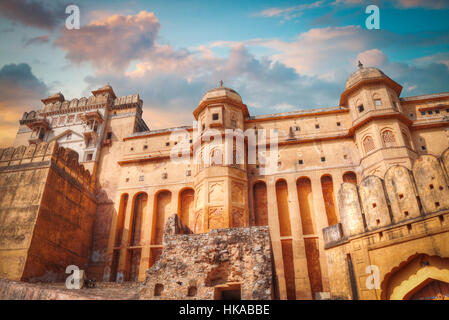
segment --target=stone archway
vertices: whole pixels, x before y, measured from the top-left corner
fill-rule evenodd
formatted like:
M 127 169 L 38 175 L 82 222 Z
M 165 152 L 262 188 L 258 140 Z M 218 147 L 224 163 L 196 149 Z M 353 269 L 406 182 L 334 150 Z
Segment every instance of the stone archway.
M 433 299 L 439 297 L 445 297 L 449 298 L 449 258 L 442 258 L 438 256 L 429 256 L 425 254 L 415 254 L 404 261 L 387 274 L 384 279 L 381 286 L 382 291 L 381 295 L 382 299 L 395 300 L 422 299 Z
M 428 300 L 426 299 L 435 300 L 449 300 L 449 283 L 429 278 L 423 282 L 420 286 L 418 286 L 404 297 L 404 300 Z

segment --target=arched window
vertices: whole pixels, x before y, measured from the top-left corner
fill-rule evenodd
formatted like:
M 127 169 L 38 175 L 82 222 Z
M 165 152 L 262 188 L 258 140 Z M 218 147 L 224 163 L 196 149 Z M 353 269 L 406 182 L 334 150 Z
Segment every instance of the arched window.
M 328 226 L 333 225 L 338 223 L 338 219 L 336 213 L 334 197 L 333 182 L 332 176 L 330 175 L 323 175 L 321 178 L 321 184 L 325 208 L 328 221 Z
M 379 95 L 380 94 L 375 93 L 373 96 L 374 104 L 376 108 L 379 107 L 383 106 L 382 105 L 382 101 Z
M 128 200 L 128 194 L 124 193 L 126 194 L 122 194 L 120 201 L 120 205 L 118 214 L 117 218 L 116 231 L 115 243 L 115 247 L 120 247 L 121 245 L 122 240 L 122 236 L 124 225 L 125 214 Z
M 254 203 L 255 225 L 258 226 L 263 226 L 268 225 L 268 219 L 267 196 L 267 190 L 265 182 L 260 181 L 253 185 L 254 199 Z
M 347 171 L 349 172 L 345 172 L 343 176 L 343 181 L 345 182 L 354 183 L 352 184 L 357 184 L 357 177 L 355 173 L 351 171 Z
M 397 145 L 396 144 L 396 142 L 394 134 L 391 130 L 386 130 L 382 132 L 382 139 L 385 147 L 389 147 Z
M 371 136 L 367 136 L 363 141 L 363 145 L 364 149 L 366 155 L 367 154 L 375 149 L 375 146 L 373 138 Z
M 178 203 L 181 221 L 190 228 L 192 226 L 191 225 L 190 221 L 193 216 L 194 193 L 194 190 L 190 188 L 187 188 L 180 192 L 179 201 L 179 205 Z

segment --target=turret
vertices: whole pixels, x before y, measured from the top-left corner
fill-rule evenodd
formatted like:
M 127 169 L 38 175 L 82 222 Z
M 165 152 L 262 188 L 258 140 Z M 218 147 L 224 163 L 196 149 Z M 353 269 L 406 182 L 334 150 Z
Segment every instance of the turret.
M 386 75 L 379 69 L 372 67 L 366 68 L 360 64 L 359 69 L 350 76 L 347 80 L 345 90 L 341 95 L 340 101 L 340 105 L 349 107 L 354 121 L 356 121 L 370 113 L 378 111 L 394 111 L 401 112 L 401 107 L 399 101 L 399 97 L 403 87 L 397 83 Z
M 341 94 L 340 105 L 349 108 L 353 120 L 351 130 L 354 135 L 360 155 L 363 176 L 374 175 L 382 177 L 393 162 L 391 162 L 391 158 L 400 159 L 409 169 L 415 156 L 411 147 L 410 140 L 411 134 L 409 130 L 412 121 L 402 113 L 399 97 L 402 87 L 379 69 L 371 67 L 365 68 L 360 62 L 358 70 L 347 79 L 345 91 Z
M 247 177 L 245 159 L 246 148 L 242 134 L 240 139 L 235 139 L 230 135 L 231 139 L 226 140 L 226 134 L 230 131 L 235 133 L 237 129 L 244 130 L 244 119 L 248 114 L 248 110 L 239 94 L 232 89 L 224 87 L 221 81 L 220 86 L 206 92 L 193 114 L 198 121 L 198 126 L 194 143 L 194 154 L 195 168 L 194 172 L 195 200 L 195 220 L 193 224 L 193 232 L 198 233 L 207 232 L 211 229 L 248 226 L 249 222 L 247 191 Z

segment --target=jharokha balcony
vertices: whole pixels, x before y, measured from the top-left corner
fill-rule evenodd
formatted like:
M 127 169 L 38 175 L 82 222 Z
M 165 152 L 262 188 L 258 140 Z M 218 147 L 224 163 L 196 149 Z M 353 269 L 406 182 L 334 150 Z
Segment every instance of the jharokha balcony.
M 30 121 L 26 123 L 27 127 L 28 127 L 33 131 L 29 139 L 28 140 L 30 144 L 37 144 L 42 142 L 45 141 L 46 133 L 50 130 L 50 126 L 46 118 L 38 119 L 40 118 L 36 118 L 32 121 Z

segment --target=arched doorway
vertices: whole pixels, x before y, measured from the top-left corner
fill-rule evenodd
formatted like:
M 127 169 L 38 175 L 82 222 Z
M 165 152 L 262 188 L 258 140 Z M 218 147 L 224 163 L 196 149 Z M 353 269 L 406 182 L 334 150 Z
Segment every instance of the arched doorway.
M 391 300 L 424 300 L 449 299 L 449 258 L 442 258 L 438 256 L 429 256 L 425 254 L 417 254 L 410 257 L 391 270 L 385 277 L 381 287 L 382 291 L 381 298 Z
M 449 300 L 449 283 L 429 278 L 423 282 L 422 286 L 417 287 L 417 290 L 405 296 L 404 299 L 409 300 L 429 300 L 427 299 L 436 300 Z
M 186 227 L 192 228 L 192 225 L 191 220 L 193 217 L 194 191 L 192 188 L 185 188 L 187 189 L 183 189 L 180 193 L 178 207 L 179 205 L 179 212 L 181 220 Z
M 267 190 L 265 182 L 261 181 L 255 183 L 253 187 L 254 197 L 254 202 L 255 224 L 257 226 L 263 226 L 268 225 L 268 215 L 267 194 Z
M 355 184 L 357 184 L 357 178 L 356 174 L 352 171 L 348 171 L 343 174 L 343 182 L 347 182 Z

